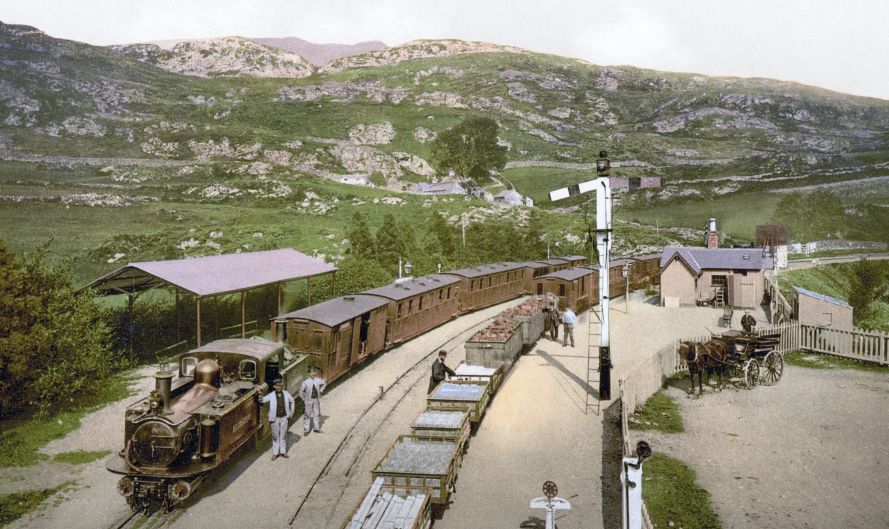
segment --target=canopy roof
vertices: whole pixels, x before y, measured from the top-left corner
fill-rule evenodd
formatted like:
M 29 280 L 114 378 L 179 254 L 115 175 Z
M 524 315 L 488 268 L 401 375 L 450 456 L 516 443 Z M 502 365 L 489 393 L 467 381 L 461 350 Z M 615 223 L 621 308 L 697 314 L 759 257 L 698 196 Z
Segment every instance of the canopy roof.
M 134 294 L 154 288 L 173 286 L 201 297 L 235 292 L 302 278 L 310 277 L 337 271 L 335 266 L 301 253 L 291 248 L 275 250 L 190 258 L 175 260 L 130 263 L 92 282 L 84 288 L 91 288 L 99 295 L 109 295 L 125 293 Z

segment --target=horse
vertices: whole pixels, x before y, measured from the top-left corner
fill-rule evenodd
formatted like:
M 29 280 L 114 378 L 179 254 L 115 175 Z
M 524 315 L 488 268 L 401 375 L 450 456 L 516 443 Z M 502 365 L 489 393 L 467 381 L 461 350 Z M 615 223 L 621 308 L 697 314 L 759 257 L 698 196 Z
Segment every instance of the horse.
M 691 386 L 690 393 L 694 395 L 694 378 L 697 373 L 698 376 L 699 388 L 699 392 L 703 394 L 702 383 L 703 372 L 705 368 L 703 358 L 698 349 L 699 344 L 688 341 L 680 343 L 678 353 L 681 359 L 685 361 L 689 369 Z
M 706 371 L 709 380 L 711 373 L 715 371 L 718 376 L 718 386 L 722 387 L 722 374 L 726 366 L 729 353 L 735 346 L 731 341 L 723 339 L 712 339 L 706 343 L 680 342 L 678 354 L 686 363 L 689 369 L 691 385 L 690 393 L 694 394 L 694 376 L 698 374 L 699 393 L 703 393 L 703 375 Z

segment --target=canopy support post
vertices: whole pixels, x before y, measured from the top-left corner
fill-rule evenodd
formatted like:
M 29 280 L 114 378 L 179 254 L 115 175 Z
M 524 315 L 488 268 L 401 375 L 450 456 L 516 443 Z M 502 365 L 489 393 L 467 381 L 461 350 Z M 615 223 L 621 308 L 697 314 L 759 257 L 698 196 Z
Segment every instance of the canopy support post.
M 201 334 L 201 298 L 197 296 L 196 301 L 196 318 L 197 322 L 196 331 L 196 339 L 197 347 L 200 347 L 202 343 Z
M 241 304 L 241 339 L 246 338 L 246 292 L 242 290 L 240 294 Z
M 332 274 L 332 295 L 331 293 L 332 298 L 336 298 L 336 271 L 333 271 Z
M 280 282 L 278 283 L 277 284 L 277 315 L 280 315 L 282 311 L 282 283 Z
M 311 305 L 311 277 L 307 277 L 307 305 Z

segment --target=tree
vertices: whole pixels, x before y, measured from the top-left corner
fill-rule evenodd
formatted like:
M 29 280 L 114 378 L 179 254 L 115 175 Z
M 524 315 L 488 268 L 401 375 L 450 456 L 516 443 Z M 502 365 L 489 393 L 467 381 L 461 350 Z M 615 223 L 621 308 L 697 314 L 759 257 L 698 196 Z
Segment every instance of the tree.
M 112 339 L 105 312 L 93 302 L 88 292 L 76 292 L 70 283 L 67 266 L 50 267 L 45 263 L 46 245 L 32 257 L 20 263 L 0 240 L 0 417 L 36 406 L 41 413 L 60 408 L 61 398 L 91 393 L 101 388 L 99 384 L 119 365 L 119 358 L 111 349 Z
M 873 302 L 881 298 L 887 290 L 889 279 L 889 269 L 880 261 L 862 259 L 853 265 L 850 286 L 849 303 L 854 309 L 853 317 L 855 326 L 868 327 L 867 323 L 874 315 Z
M 404 257 L 404 247 L 399 233 L 399 229 L 394 217 L 392 214 L 386 214 L 383 219 L 383 225 L 377 230 L 376 237 L 376 251 L 375 258 L 384 268 L 392 270 L 397 263 L 399 257 Z
M 430 223 L 430 232 L 433 236 L 429 240 L 436 242 L 439 253 L 446 255 L 450 255 L 454 253 L 457 245 L 455 229 L 449 225 L 443 215 L 438 212 L 433 212 Z M 431 249 L 428 243 L 427 248 Z
M 507 148 L 497 144 L 498 124 L 491 118 L 468 118 L 461 123 L 441 133 L 432 144 L 432 157 L 440 172 L 444 173 L 452 168 L 461 179 L 480 182 L 487 178 L 492 170 L 500 170 L 505 166 Z
M 375 242 L 373 237 L 363 216 L 360 212 L 356 212 L 352 218 L 352 223 L 346 231 L 345 235 L 349 242 L 348 253 L 360 259 L 367 259 L 372 258 L 375 252 L 374 248 Z

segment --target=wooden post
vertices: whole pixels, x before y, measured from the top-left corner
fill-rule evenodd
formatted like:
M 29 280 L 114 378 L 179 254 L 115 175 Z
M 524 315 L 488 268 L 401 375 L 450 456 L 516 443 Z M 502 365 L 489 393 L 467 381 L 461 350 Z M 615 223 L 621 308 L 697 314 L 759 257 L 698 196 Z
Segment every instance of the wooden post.
M 336 298 L 336 271 L 332 271 L 332 298 Z
M 176 331 L 176 343 L 180 343 L 180 316 L 179 312 L 180 306 L 180 298 L 179 289 L 175 287 L 175 307 Z
M 134 325 L 133 320 L 134 310 L 134 306 L 135 294 L 129 293 L 127 297 L 128 317 L 127 323 L 128 331 L 128 345 L 129 351 L 131 358 L 133 355 L 133 345 Z
M 197 347 L 200 347 L 202 342 L 201 337 L 201 298 L 197 296 L 196 301 L 196 318 L 197 322 L 196 329 L 196 337 Z
M 241 291 L 241 339 L 246 338 L 246 295 L 245 291 Z
M 311 277 L 307 277 L 307 305 L 311 305 Z
M 282 311 L 282 283 L 278 282 L 280 283 L 277 283 L 277 315 L 280 315 Z

